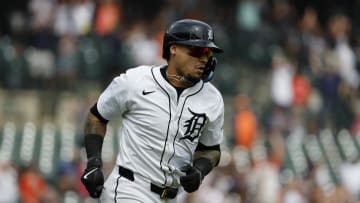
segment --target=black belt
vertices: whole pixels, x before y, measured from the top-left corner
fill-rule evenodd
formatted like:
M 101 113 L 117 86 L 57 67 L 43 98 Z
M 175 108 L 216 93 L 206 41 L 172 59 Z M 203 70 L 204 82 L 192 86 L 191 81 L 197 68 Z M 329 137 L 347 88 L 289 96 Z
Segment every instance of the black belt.
M 171 199 L 175 198 L 178 192 L 178 189 L 176 188 L 165 187 L 165 188 L 158 186 L 152 183 L 151 184 L 151 191 L 155 193 L 159 194 L 161 199 L 166 199 L 170 198 Z
M 129 169 L 125 168 L 121 166 L 119 166 L 119 175 L 120 175 L 126 178 L 131 181 L 134 181 L 134 176 L 133 172 Z
M 176 196 L 178 192 L 178 190 L 177 188 L 163 187 L 158 186 L 152 183 L 150 188 L 152 192 L 159 194 L 161 199 L 174 199 Z M 126 178 L 131 181 L 134 181 L 134 173 L 129 169 L 119 166 L 119 175 L 120 175 Z

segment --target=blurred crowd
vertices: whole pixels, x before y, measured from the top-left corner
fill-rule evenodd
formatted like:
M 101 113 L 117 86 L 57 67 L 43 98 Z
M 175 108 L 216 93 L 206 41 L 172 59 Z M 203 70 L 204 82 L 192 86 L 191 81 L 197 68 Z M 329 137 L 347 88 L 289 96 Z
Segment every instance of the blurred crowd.
M 180 202 L 213 203 L 223 202 L 262 203 L 360 203 L 360 99 L 359 91 L 360 77 L 360 2 L 353 0 L 342 1 L 258 0 L 155 0 L 151 1 L 127 0 L 14 0 L 0 5 L 0 192 L 0 203 L 23 202 L 91 202 L 79 179 L 84 163 L 82 144 L 82 129 L 84 117 L 101 90 L 117 75 L 129 68 L 142 64 L 162 64 L 162 38 L 167 25 L 180 18 L 192 18 L 202 20 L 213 26 L 217 43 L 226 50 L 223 55 L 218 56 L 219 62 L 213 82 L 224 95 L 225 107 L 225 138 L 222 147 L 222 157 L 219 167 L 207 177 L 198 193 L 180 196 Z M 70 157 L 60 159 L 53 174 L 45 175 L 37 156 L 41 157 L 42 148 L 30 157 L 19 155 L 25 162 L 12 159 L 19 146 L 5 152 L 11 141 L 11 135 L 16 128 L 31 138 L 33 129 L 48 129 L 49 121 L 56 127 L 69 123 L 74 125 L 74 139 L 68 148 L 73 150 Z M 62 147 L 57 146 L 55 137 L 51 143 L 62 153 Z M 114 160 L 110 157 L 106 159 L 110 170 Z M 52 135 L 43 130 L 43 135 Z

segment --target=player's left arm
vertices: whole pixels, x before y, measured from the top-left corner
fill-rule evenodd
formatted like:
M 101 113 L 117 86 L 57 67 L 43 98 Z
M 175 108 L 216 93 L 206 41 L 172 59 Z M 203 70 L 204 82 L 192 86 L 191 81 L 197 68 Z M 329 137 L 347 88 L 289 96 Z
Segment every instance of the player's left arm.
M 201 172 L 201 179 L 204 179 L 205 176 L 210 173 L 210 172 L 213 168 L 217 166 L 220 160 L 221 153 L 220 149 L 220 145 L 209 146 L 203 145 L 203 144 L 199 142 L 194 154 L 193 166 Z
M 220 145 L 222 141 L 223 137 L 224 113 L 224 103 L 221 97 L 216 105 L 214 105 L 209 121 L 204 128 L 201 136 L 200 136 L 198 144 L 194 154 L 193 165 L 201 170 L 202 174 L 202 179 L 215 167 L 219 164 L 221 154 Z
M 206 126 L 202 134 L 199 139 L 198 145 L 193 156 L 193 163 L 191 167 L 187 168 L 185 176 L 180 177 L 180 182 L 184 189 L 188 192 L 193 192 L 197 190 L 201 184 L 205 176 L 209 174 L 212 169 L 217 166 L 220 160 L 221 152 L 219 143 L 221 143 L 223 135 L 224 111 L 223 104 L 222 100 L 217 109 L 211 112 L 215 112 L 215 116 L 211 120 Z
M 186 175 L 181 177 L 180 178 L 180 182 L 183 187 L 186 191 L 190 193 L 195 191 L 198 189 L 206 175 L 210 173 L 213 168 L 218 165 L 220 158 L 221 153 L 220 150 L 220 145 L 208 146 L 204 145 L 199 142 L 199 143 L 194 154 L 193 164 L 192 167 L 188 167 L 186 171 L 185 170 Z

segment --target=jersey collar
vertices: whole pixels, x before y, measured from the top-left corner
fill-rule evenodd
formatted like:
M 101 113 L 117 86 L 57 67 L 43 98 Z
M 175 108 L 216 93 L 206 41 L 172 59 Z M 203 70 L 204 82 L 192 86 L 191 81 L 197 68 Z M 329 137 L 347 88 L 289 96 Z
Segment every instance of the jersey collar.
M 152 71 L 155 82 L 156 80 L 160 86 L 164 89 L 169 92 L 172 91 L 176 91 L 174 87 L 162 76 L 160 69 L 166 66 L 167 65 L 163 65 L 159 66 L 153 67 L 151 71 Z M 204 83 L 201 79 L 200 81 L 193 86 L 185 89 L 183 92 L 183 94 L 193 94 L 199 91 L 203 87 Z

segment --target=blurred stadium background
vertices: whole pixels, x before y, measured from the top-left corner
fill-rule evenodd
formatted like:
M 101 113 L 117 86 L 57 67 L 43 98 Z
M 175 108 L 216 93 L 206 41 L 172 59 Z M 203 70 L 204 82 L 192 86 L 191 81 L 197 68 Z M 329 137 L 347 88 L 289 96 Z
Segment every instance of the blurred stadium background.
M 225 137 L 222 147 L 222 157 L 219 167 L 207 177 L 200 190 L 190 195 L 182 195 L 179 201 L 183 203 L 350 203 L 360 202 L 360 113 L 359 90 L 360 48 L 360 2 L 355 0 L 332 1 L 310 0 L 155 0 L 150 1 L 126 0 L 14 0 L 0 2 L 0 203 L 21 202 L 93 202 L 78 180 L 84 167 L 84 154 L 82 139 L 83 122 L 89 108 L 113 77 L 129 68 L 142 64 L 161 64 L 162 37 L 166 26 L 171 22 L 180 18 L 193 18 L 206 21 L 214 27 L 217 43 L 225 49 L 225 53 L 220 56 L 214 83 L 224 95 L 225 105 Z M 106 174 L 112 167 L 117 151 L 119 125 L 115 121 L 110 123 L 104 145 L 103 155 Z

